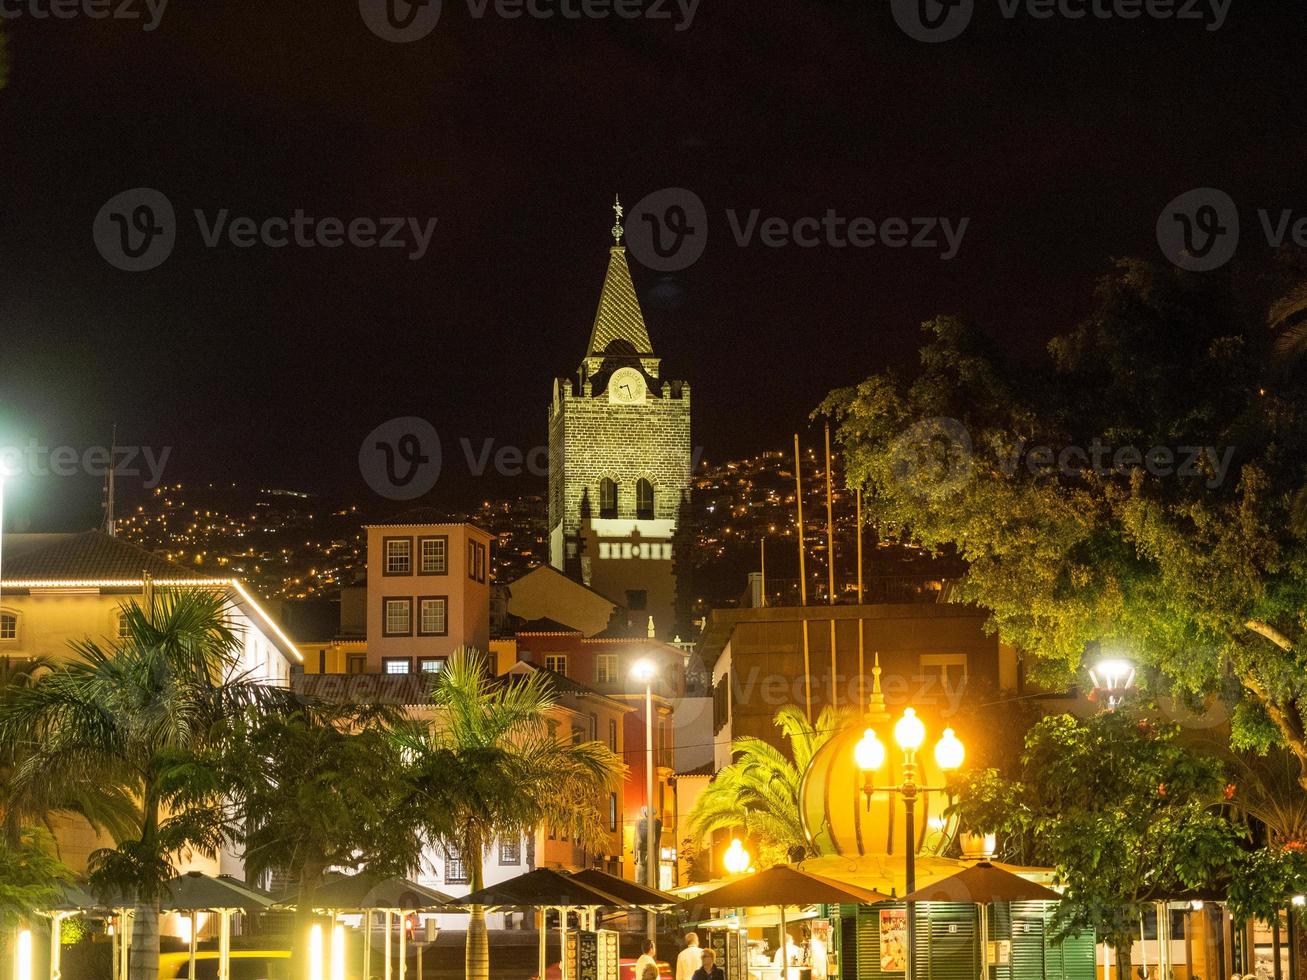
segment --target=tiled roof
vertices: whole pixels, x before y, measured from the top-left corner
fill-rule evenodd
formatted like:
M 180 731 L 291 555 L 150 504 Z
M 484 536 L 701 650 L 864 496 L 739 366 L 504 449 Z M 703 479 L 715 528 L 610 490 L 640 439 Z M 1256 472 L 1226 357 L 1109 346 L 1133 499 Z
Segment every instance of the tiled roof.
M 610 259 L 587 352 L 588 356 L 600 356 L 607 352 L 610 344 L 619 340 L 630 346 L 629 354 L 652 354 L 652 346 L 631 278 L 624 248 L 618 246 L 610 249 Z
M 528 634 L 580 634 L 581 631 L 571 626 L 546 617 L 542 617 L 521 623 L 516 629 L 517 635 Z
M 141 581 L 145 573 L 160 580 L 211 580 L 228 577 L 171 562 L 125 539 L 109 536 L 99 530 L 72 534 L 8 534 L 3 539 L 3 582 L 122 581 Z

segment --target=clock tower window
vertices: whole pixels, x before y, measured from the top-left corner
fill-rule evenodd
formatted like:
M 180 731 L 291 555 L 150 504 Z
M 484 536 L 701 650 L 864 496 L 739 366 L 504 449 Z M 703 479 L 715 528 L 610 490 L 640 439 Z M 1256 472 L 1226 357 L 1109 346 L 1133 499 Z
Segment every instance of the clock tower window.
M 636 482 L 636 515 L 638 519 L 651 520 L 654 516 L 654 489 L 652 484 L 649 480 L 641 478 Z
M 618 514 L 618 484 L 610 478 L 603 478 L 600 483 L 600 517 L 604 519 L 616 518 Z

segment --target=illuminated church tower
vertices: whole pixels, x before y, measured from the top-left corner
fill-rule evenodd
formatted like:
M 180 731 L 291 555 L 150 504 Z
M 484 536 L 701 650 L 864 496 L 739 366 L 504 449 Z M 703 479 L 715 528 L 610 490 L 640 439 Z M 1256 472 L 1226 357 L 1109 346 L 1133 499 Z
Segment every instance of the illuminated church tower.
M 622 238 L 622 210 L 619 202 L 608 266 L 588 346 L 575 377 L 555 379 L 549 414 L 549 510 L 550 564 L 631 611 L 633 620 L 643 622 L 652 617 L 659 638 L 670 639 L 675 631 L 676 579 L 674 572 L 674 535 L 688 491 L 691 472 L 690 389 L 688 382 L 663 380 L 632 282 Z

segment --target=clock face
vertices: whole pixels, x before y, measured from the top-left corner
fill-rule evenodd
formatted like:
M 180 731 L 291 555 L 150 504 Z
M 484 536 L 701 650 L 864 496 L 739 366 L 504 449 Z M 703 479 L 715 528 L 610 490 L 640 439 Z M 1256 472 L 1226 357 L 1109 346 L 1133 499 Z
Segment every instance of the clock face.
M 624 367 L 615 371 L 611 377 L 608 387 L 610 401 L 625 404 L 642 403 L 645 399 L 647 391 L 644 376 L 638 371 L 629 367 Z

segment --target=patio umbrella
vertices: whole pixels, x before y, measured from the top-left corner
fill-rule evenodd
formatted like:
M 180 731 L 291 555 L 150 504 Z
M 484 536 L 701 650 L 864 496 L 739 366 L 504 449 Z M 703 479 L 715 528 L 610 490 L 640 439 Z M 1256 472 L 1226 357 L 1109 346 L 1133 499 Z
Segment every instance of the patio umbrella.
M 230 980 L 230 933 L 231 915 L 235 912 L 254 912 L 268 910 L 274 903 L 272 897 L 227 875 L 212 876 L 193 870 L 168 881 L 160 907 L 162 911 L 190 912 L 189 979 L 195 979 L 197 931 L 196 911 L 216 911 L 219 916 L 219 967 L 218 980 Z
M 682 901 L 682 907 L 736 908 L 765 906 L 778 908 L 780 920 L 780 943 L 782 951 L 787 948 L 785 909 L 790 905 L 835 904 L 875 904 L 894 900 L 880 893 L 820 876 L 786 865 L 778 865 Z
M 969 902 L 977 905 L 980 924 L 980 938 L 983 975 L 987 980 L 989 976 L 988 937 L 988 906 L 994 902 L 1033 901 L 1059 902 L 1063 899 L 1060 894 L 1042 885 L 987 862 L 981 862 L 956 874 L 919 889 L 905 896 L 906 902 Z
M 581 912 L 598 908 L 633 908 L 634 903 L 580 880 L 578 876 L 552 869 L 542 868 L 490 886 L 454 901 L 461 906 L 481 905 L 485 906 L 531 908 L 541 911 L 539 927 L 539 978 L 544 979 L 546 967 L 544 912 L 551 908 L 559 910 L 560 957 L 563 980 L 567 980 L 565 946 L 568 910 L 575 909 Z
M 454 900 L 450 896 L 408 879 L 396 876 L 384 876 L 365 871 L 355 874 L 333 874 L 316 889 L 312 902 L 313 908 L 336 914 L 342 912 L 357 912 L 362 914 L 364 939 L 363 943 L 364 975 L 370 975 L 373 913 L 380 910 L 385 915 L 385 976 L 390 977 L 391 933 L 391 915 L 442 907 Z M 277 903 L 280 908 L 296 908 L 299 903 L 297 886 L 283 892 Z M 406 956 L 405 935 L 401 928 L 399 954 L 402 962 Z
M 56 889 L 57 893 L 55 899 L 36 913 L 51 920 L 49 976 L 54 980 L 61 975 L 61 923 L 63 919 L 72 917 L 86 911 L 99 908 L 100 904 L 88 893 L 72 882 L 61 882 Z
M 581 882 L 638 906 L 649 908 L 666 907 L 674 906 L 680 903 L 680 898 L 636 882 L 629 881 L 596 869 L 587 869 L 575 873 L 571 876 Z

